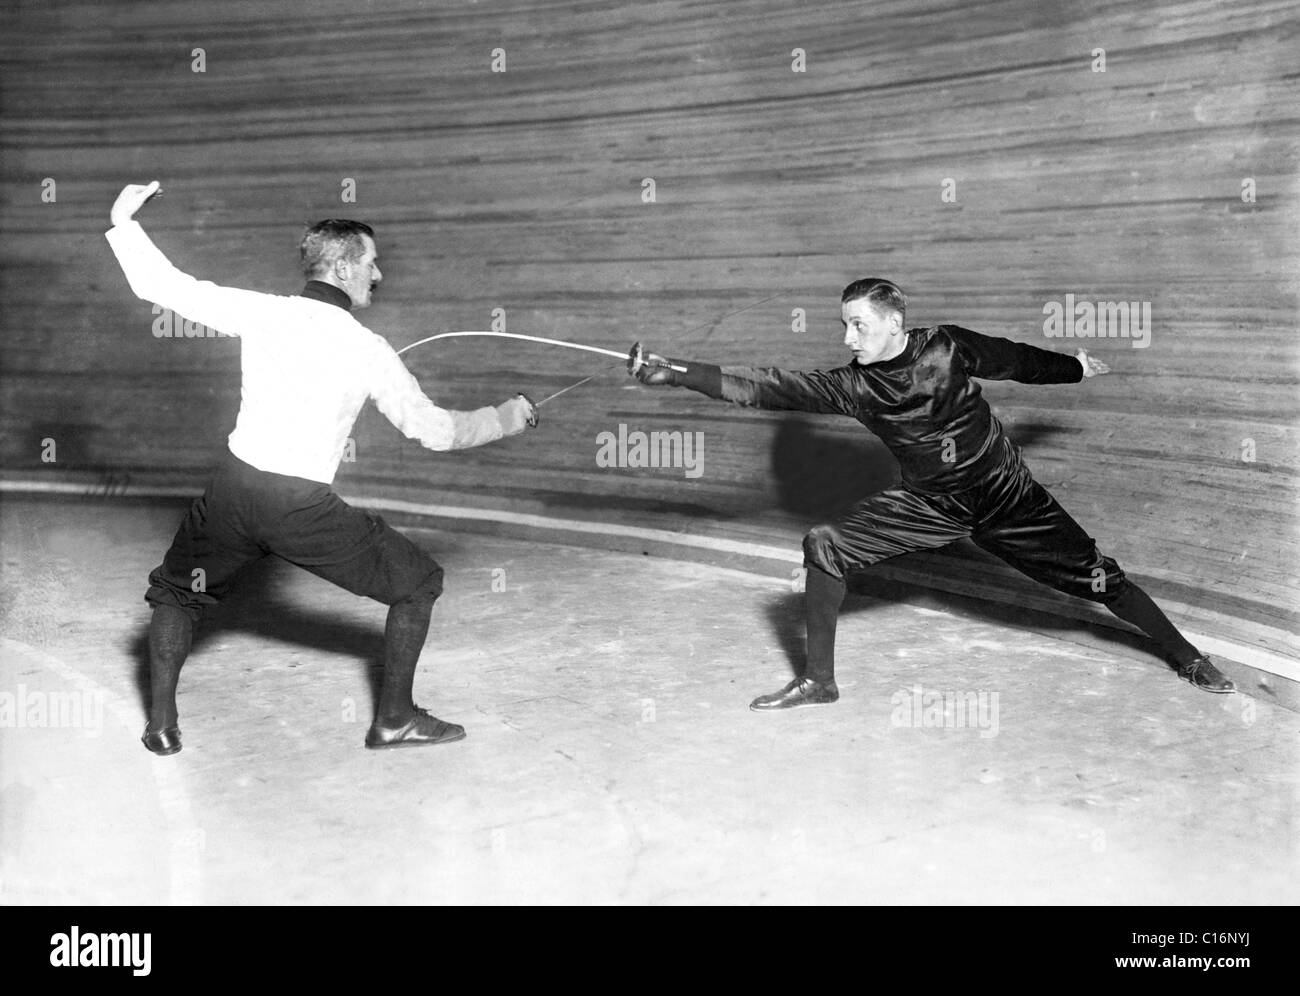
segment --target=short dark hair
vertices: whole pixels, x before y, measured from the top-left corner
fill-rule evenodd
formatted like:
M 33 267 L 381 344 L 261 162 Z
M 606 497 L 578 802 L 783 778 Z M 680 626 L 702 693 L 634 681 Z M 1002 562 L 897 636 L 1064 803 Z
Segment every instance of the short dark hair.
M 307 229 L 300 243 L 300 255 L 304 277 L 311 279 L 327 273 L 338 259 L 343 259 L 355 263 L 364 256 L 366 249 L 363 236 L 374 238 L 373 228 L 363 223 L 345 219 L 327 219 L 316 223 Z
M 900 315 L 900 319 L 905 323 L 907 302 L 906 296 L 900 288 L 891 281 L 881 278 L 863 278 L 853 282 L 844 288 L 841 298 L 842 304 L 865 298 L 876 309 L 882 311 L 895 311 Z

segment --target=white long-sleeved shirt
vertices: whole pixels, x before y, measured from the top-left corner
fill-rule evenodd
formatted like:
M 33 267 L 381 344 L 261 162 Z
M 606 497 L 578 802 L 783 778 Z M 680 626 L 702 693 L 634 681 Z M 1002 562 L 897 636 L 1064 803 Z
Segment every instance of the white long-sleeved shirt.
M 135 295 L 216 332 L 241 338 L 241 403 L 236 425 L 227 442 L 232 453 L 244 462 L 265 471 L 331 484 L 358 414 L 368 397 L 403 434 L 434 450 L 466 448 L 498 440 L 504 435 L 500 416 L 493 406 L 465 412 L 442 409 L 431 401 L 385 339 L 365 328 L 342 306 L 303 297 L 275 295 L 219 286 L 190 276 L 173 266 L 134 220 L 111 229 L 105 234 Z

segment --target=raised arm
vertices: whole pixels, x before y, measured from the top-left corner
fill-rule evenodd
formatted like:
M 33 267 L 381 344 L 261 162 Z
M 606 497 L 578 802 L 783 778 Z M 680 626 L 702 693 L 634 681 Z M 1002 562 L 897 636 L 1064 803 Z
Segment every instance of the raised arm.
M 126 185 L 109 212 L 113 227 L 105 234 L 133 292 L 142 299 L 156 304 L 190 320 L 227 335 L 239 335 L 259 325 L 263 321 L 265 296 L 252 291 L 223 287 L 210 282 L 198 280 L 176 268 L 154 244 L 134 218 L 137 211 L 159 188 L 158 181 L 145 185 Z

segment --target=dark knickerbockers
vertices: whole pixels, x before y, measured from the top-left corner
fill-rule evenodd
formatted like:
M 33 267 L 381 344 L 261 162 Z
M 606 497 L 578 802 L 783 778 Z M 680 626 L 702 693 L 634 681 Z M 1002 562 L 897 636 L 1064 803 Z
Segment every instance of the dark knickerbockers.
M 439 564 L 376 515 L 347 505 L 331 487 L 359 409 L 370 399 L 401 432 L 436 451 L 473 447 L 516 434 L 537 423 L 535 409 L 522 395 L 497 406 L 462 412 L 439 408 L 425 394 L 389 344 L 355 320 L 350 308 L 367 303 L 380 277 L 369 227 L 335 219 L 313 227 L 304 241 L 322 261 L 308 265 L 310 279 L 300 296 L 281 296 L 229 288 L 196 279 L 174 268 L 131 217 L 152 188 L 126 187 L 113 210 L 114 227 L 106 235 L 136 295 L 221 333 L 241 338 L 241 405 L 228 447 L 205 492 L 191 504 L 161 565 L 152 572 L 146 598 L 154 606 L 149 635 L 152 701 L 143 741 L 153 753 L 170 754 L 181 749 L 175 696 L 179 673 L 192 645 L 193 628 L 206 607 L 220 600 L 241 567 L 274 553 L 350 591 L 390 606 L 385 628 L 385 677 L 366 746 L 384 748 L 446 742 L 464 737 L 464 730 L 416 708 L 411 696 L 413 677 L 444 576 Z
M 807 588 L 808 659 L 803 675 L 780 693 L 755 700 L 759 709 L 835 700 L 833 641 L 846 573 L 910 552 L 939 547 L 966 537 L 1030 577 L 1065 593 L 1100 603 L 1153 638 L 1181 670 L 1200 664 L 1201 687 L 1208 687 L 1209 664 L 1152 602 L 1034 478 L 982 395 L 977 379 L 1010 380 L 1032 384 L 1078 383 L 1084 374 L 1077 358 L 948 325 L 908 330 L 900 353 L 888 359 L 808 372 L 670 361 L 686 371 L 665 375 L 660 365 L 654 382 L 673 383 L 740 406 L 841 415 L 854 418 L 878 436 L 898 460 L 902 477 L 899 486 L 864 498 L 838 520 L 813 527 L 804 539 Z

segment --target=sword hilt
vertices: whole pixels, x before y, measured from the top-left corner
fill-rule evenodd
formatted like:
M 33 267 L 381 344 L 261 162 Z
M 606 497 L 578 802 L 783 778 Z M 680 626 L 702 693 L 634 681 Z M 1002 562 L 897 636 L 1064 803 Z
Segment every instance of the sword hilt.
M 651 365 L 663 368 L 667 368 L 679 373 L 688 372 L 686 367 L 667 362 L 659 363 L 651 363 L 645 359 L 645 354 L 642 344 L 638 341 L 630 348 L 628 356 L 628 372 L 634 376 L 642 366 Z

